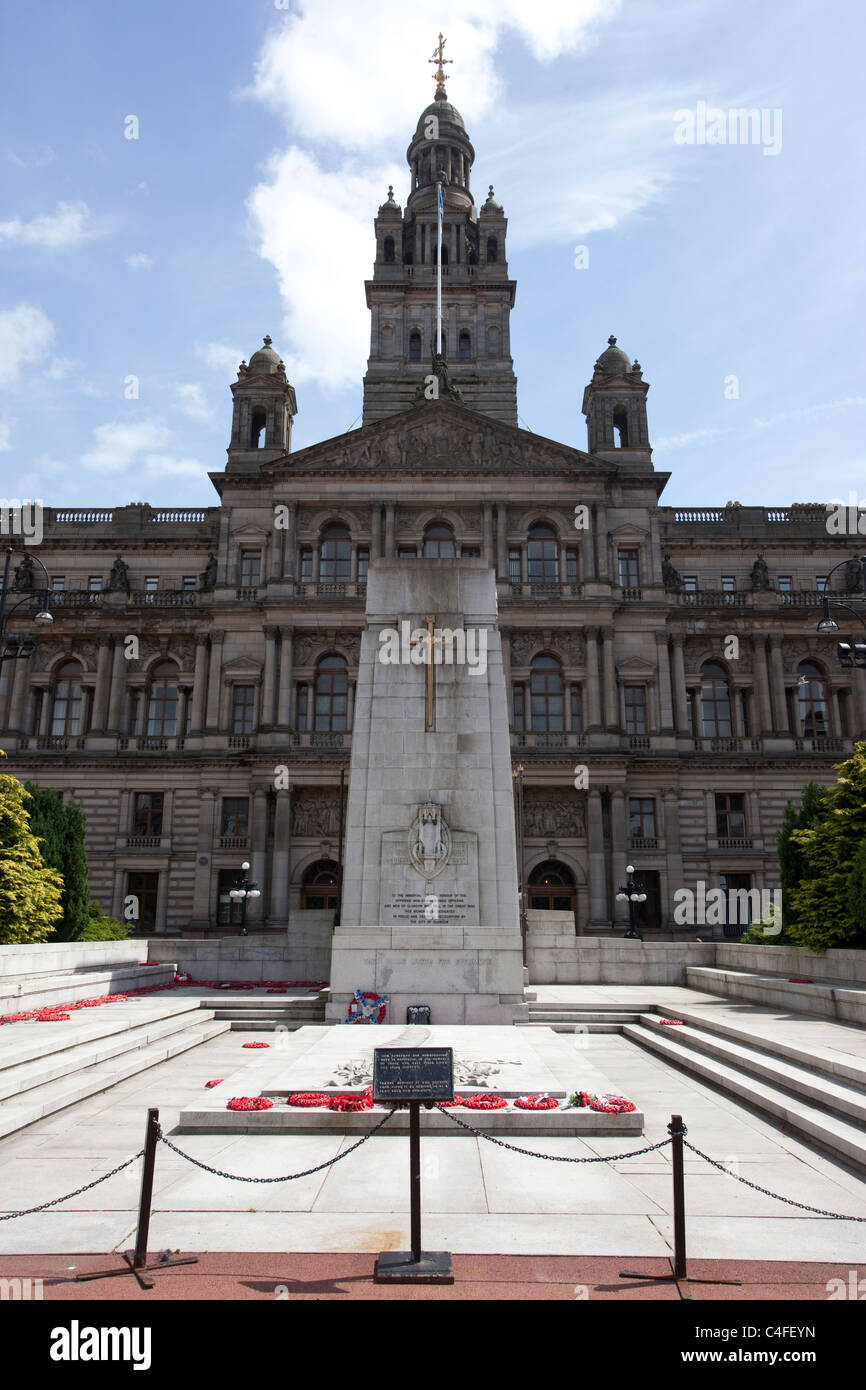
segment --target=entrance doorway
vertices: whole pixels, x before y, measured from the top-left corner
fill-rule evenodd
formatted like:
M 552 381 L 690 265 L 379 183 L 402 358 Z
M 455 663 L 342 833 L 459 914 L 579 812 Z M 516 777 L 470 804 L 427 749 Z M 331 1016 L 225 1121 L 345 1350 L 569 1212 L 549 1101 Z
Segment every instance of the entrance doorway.
M 153 933 L 156 925 L 159 883 L 159 874 L 155 872 L 129 872 L 127 878 L 127 896 L 135 896 L 138 909 L 136 924 L 140 934 Z
M 571 912 L 575 919 L 575 931 L 577 927 L 576 914 L 576 893 L 574 877 L 569 868 L 560 862 L 550 860 L 535 867 L 529 875 L 528 888 L 528 909 L 533 910 Z
M 658 871 L 642 870 L 634 873 L 633 877 L 638 889 L 646 894 L 646 902 L 635 904 L 635 919 L 638 930 L 649 929 L 658 929 L 661 925 L 661 905 L 660 876 Z
M 337 911 L 339 903 L 339 889 L 338 866 L 335 861 L 326 860 L 316 862 L 304 874 L 301 893 L 301 910 L 328 910 Z

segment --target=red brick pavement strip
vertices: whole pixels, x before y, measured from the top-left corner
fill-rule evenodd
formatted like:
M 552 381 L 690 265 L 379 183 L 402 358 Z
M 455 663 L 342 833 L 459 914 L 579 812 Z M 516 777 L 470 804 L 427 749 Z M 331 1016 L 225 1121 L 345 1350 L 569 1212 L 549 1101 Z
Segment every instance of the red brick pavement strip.
M 621 1257 L 454 1255 L 455 1284 L 451 1286 L 392 1286 L 373 1283 L 374 1255 L 353 1253 L 337 1254 L 212 1253 L 199 1255 L 199 1264 L 154 1270 L 155 1288 L 143 1292 L 133 1275 L 76 1283 L 75 1274 L 125 1267 L 119 1256 L 68 1255 L 0 1257 L 0 1278 L 42 1278 L 44 1301 L 253 1300 L 328 1300 L 495 1301 L 550 1300 L 681 1301 L 677 1284 L 619 1278 L 620 1270 L 663 1273 L 670 1267 L 665 1259 Z M 866 1276 L 866 1266 L 846 1263 L 694 1259 L 687 1264 L 691 1276 L 739 1278 L 742 1285 L 688 1283 L 683 1287 L 695 1301 L 828 1301 L 828 1281 L 840 1278 L 847 1287 L 852 1269 L 859 1280 Z

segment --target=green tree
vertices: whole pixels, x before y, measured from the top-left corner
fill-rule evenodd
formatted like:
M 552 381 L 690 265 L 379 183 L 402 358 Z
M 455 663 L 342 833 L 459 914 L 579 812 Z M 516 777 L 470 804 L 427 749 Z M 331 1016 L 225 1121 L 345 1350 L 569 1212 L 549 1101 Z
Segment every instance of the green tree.
M 81 939 L 86 941 L 107 940 L 125 940 L 129 938 L 129 924 L 107 915 L 98 902 L 92 901 L 89 906 L 88 913 L 88 920 Z
M 62 940 L 80 939 L 87 925 L 90 896 L 88 886 L 88 868 L 85 846 L 85 818 L 81 806 L 73 801 L 65 802 L 56 790 L 38 787 L 29 781 L 23 784 L 30 798 L 29 807 L 31 829 L 40 842 L 44 861 L 60 873 L 63 882 L 61 919 L 54 934 Z
M 43 941 L 50 937 L 61 912 L 62 879 L 58 872 L 44 863 L 37 838 L 31 830 L 25 789 L 16 778 L 4 775 L 0 779 L 0 944 L 23 944 Z
M 830 947 L 866 947 L 866 918 L 862 912 L 864 879 L 862 853 L 866 837 L 866 742 L 857 742 L 852 757 L 836 768 L 839 775 L 836 784 L 824 791 L 816 818 L 811 827 L 792 830 L 789 837 L 801 850 L 803 872 L 792 894 L 793 919 L 786 924 L 791 941 L 820 952 Z

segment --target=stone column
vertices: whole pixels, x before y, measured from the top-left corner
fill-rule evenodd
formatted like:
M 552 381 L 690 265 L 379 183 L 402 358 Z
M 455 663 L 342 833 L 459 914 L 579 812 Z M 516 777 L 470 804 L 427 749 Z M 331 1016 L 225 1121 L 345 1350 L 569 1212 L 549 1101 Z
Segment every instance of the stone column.
M 729 695 L 731 703 L 732 727 L 732 732 L 735 737 L 740 738 L 744 737 L 744 725 L 741 695 L 741 688 L 729 685 Z
M 782 639 L 780 635 L 772 634 L 770 638 L 770 661 L 771 687 L 775 716 L 775 728 L 776 732 L 786 735 L 790 734 L 785 696 L 784 675 L 782 657 Z
M 502 502 L 496 502 L 497 572 L 497 578 L 501 581 L 506 581 L 508 577 L 507 532 L 507 504 Z
M 270 885 L 270 907 L 269 918 L 272 925 L 282 926 L 287 924 L 288 914 L 288 896 L 290 869 L 291 825 L 291 806 L 290 793 L 287 788 L 276 791 L 276 801 L 273 849 Z
M 601 791 L 590 786 L 587 793 L 588 871 L 589 882 L 590 924 L 594 926 L 602 926 L 608 922 L 606 870 L 601 799 Z
M 347 682 L 347 717 L 346 722 L 347 732 L 351 733 L 353 726 L 355 691 L 356 683 L 351 680 Z
M 264 632 L 266 642 L 264 671 L 262 693 L 262 704 L 260 714 L 260 726 L 266 729 L 272 728 L 274 721 L 274 699 L 276 668 L 276 649 L 277 627 L 265 627 Z
M 675 909 L 674 894 L 678 889 L 685 887 L 680 831 L 679 808 L 679 797 L 676 789 L 667 789 L 663 794 L 664 807 L 662 832 L 664 836 L 666 881 L 662 904 L 662 926 L 677 925 L 672 923 L 672 916 Z
M 214 630 L 211 634 L 211 644 L 206 705 L 206 728 L 208 732 L 218 732 L 219 726 L 223 643 L 226 632 L 219 630 Z
M 292 659 L 293 653 L 293 628 L 284 626 L 281 630 L 281 651 L 278 702 L 277 723 L 279 728 L 286 729 L 291 727 L 291 711 L 293 663 Z
M 586 504 L 588 511 L 588 525 L 581 535 L 582 568 L 583 572 L 581 576 L 584 582 L 593 582 L 597 576 L 595 553 L 595 534 L 593 510 L 590 504 Z
M 395 501 L 387 501 L 385 504 L 385 535 L 384 546 L 386 559 L 394 558 L 395 554 Z
M 195 930 L 204 930 L 210 925 L 210 895 L 213 872 L 212 860 L 215 843 L 215 821 L 217 788 L 206 787 L 200 790 L 198 801 L 199 814 L 192 915 L 190 927 Z
M 100 733 L 104 731 L 107 711 L 108 694 L 111 670 L 111 660 L 110 639 L 105 637 L 100 640 L 97 661 L 97 673 L 91 722 L 91 732 Z
M 108 712 L 108 730 L 112 733 L 119 733 L 121 720 L 126 689 L 126 666 L 124 640 L 120 634 L 114 637 L 114 643 Z
M 375 502 L 371 510 L 371 561 L 382 557 L 382 520 L 381 503 Z
M 773 729 L 773 722 L 770 703 L 769 675 L 766 652 L 766 643 L 764 635 L 753 635 L 752 644 L 754 659 L 754 686 L 757 702 L 758 734 L 771 733 Z
M 196 634 L 196 648 L 192 702 L 191 727 L 189 732 L 193 735 L 200 735 L 202 730 L 205 694 L 207 679 L 208 641 L 207 633 L 201 632 Z
M 588 628 L 585 633 L 586 647 L 586 685 L 587 707 L 587 731 L 598 730 L 601 726 L 601 715 L 600 682 L 598 661 L 597 628 Z
M 297 577 L 297 505 L 294 501 L 288 504 L 288 524 L 283 549 L 283 578 L 293 580 Z
M 855 739 L 862 740 L 866 737 L 866 672 L 860 674 L 856 668 L 852 674 L 852 684 L 854 697 L 852 710 L 853 720 L 852 734 Z
M 250 902 L 247 909 L 247 923 L 255 922 L 261 924 L 268 898 L 266 876 L 267 799 L 267 789 L 261 785 L 251 789 L 252 801 L 250 876 L 260 889 L 262 896 Z
M 40 720 L 39 735 L 43 737 L 49 735 L 51 724 L 51 714 L 53 702 L 53 695 L 52 688 L 49 684 L 44 690 L 40 716 Z
M 482 555 L 487 565 L 495 566 L 495 559 L 493 541 L 493 506 L 491 502 L 484 502 L 483 507 L 483 544 Z
M 839 713 L 839 696 L 837 687 L 827 687 L 827 706 L 829 729 L 830 734 L 834 737 L 841 737 L 841 723 Z M 794 708 L 798 713 L 798 702 L 795 691 Z
M 8 728 L 10 732 L 26 733 L 30 730 L 25 727 L 24 713 L 29 683 L 29 660 L 23 659 L 17 659 L 13 664 L 13 679 Z
M 612 862 L 614 885 L 613 920 L 615 924 L 627 924 L 629 917 L 628 902 L 617 901 L 616 896 L 619 887 L 625 880 L 625 871 L 628 858 L 627 821 L 626 816 L 625 789 L 618 787 L 613 789 L 611 800 L 611 822 Z
M 686 734 L 690 733 L 684 662 L 684 643 L 682 634 L 673 634 L 673 690 L 677 733 Z
M 284 548 L 285 530 L 274 527 L 271 536 L 270 563 L 270 578 L 275 581 L 280 581 L 284 571 L 284 561 L 283 552 Z
M 603 677 L 604 699 L 604 723 L 607 728 L 616 728 L 619 724 L 616 697 L 616 682 L 614 660 L 613 629 L 605 627 L 602 631 L 603 641 Z
M 746 828 L 746 833 L 748 837 L 756 838 L 762 836 L 760 802 L 758 790 L 750 789 L 747 794 L 748 800 L 748 812 Z
M 668 637 L 666 632 L 656 632 L 658 670 L 660 719 L 659 721 L 660 733 L 672 733 L 674 729 Z
M 609 579 L 608 541 L 606 507 L 603 502 L 599 502 L 596 507 L 596 539 L 597 575 L 599 579 L 605 580 Z

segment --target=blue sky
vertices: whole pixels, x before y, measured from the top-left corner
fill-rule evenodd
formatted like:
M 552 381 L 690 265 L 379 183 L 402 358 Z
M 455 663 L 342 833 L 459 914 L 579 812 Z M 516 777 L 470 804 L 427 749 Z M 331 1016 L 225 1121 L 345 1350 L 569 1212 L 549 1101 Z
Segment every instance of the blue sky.
M 519 283 L 512 335 L 521 423 L 539 433 L 585 448 L 581 394 L 610 332 L 644 369 L 655 466 L 673 474 L 662 500 L 670 505 L 783 504 L 866 494 L 862 360 L 864 184 L 863 9 L 856 3 L 612 0 L 469 0 L 430 7 L 412 0 L 290 0 L 150 0 L 143 6 L 47 0 L 6 14 L 0 39 L 0 494 L 58 505 L 199 505 L 217 502 L 206 472 L 224 467 L 237 362 L 271 334 L 298 392 L 295 448 L 341 433 L 358 420 L 369 333 L 362 282 L 373 261 L 372 219 L 390 181 L 402 203 L 409 188 L 404 149 L 434 89 L 426 62 L 442 27 L 454 65 L 448 88 L 477 149 L 472 186 L 479 201 L 492 181 L 509 218 L 509 269 Z M 681 143 L 674 135 L 698 106 L 766 110 L 766 144 Z M 575 268 L 577 245 L 588 248 L 588 267 Z M 138 139 L 125 138 L 129 116 L 138 117 Z

